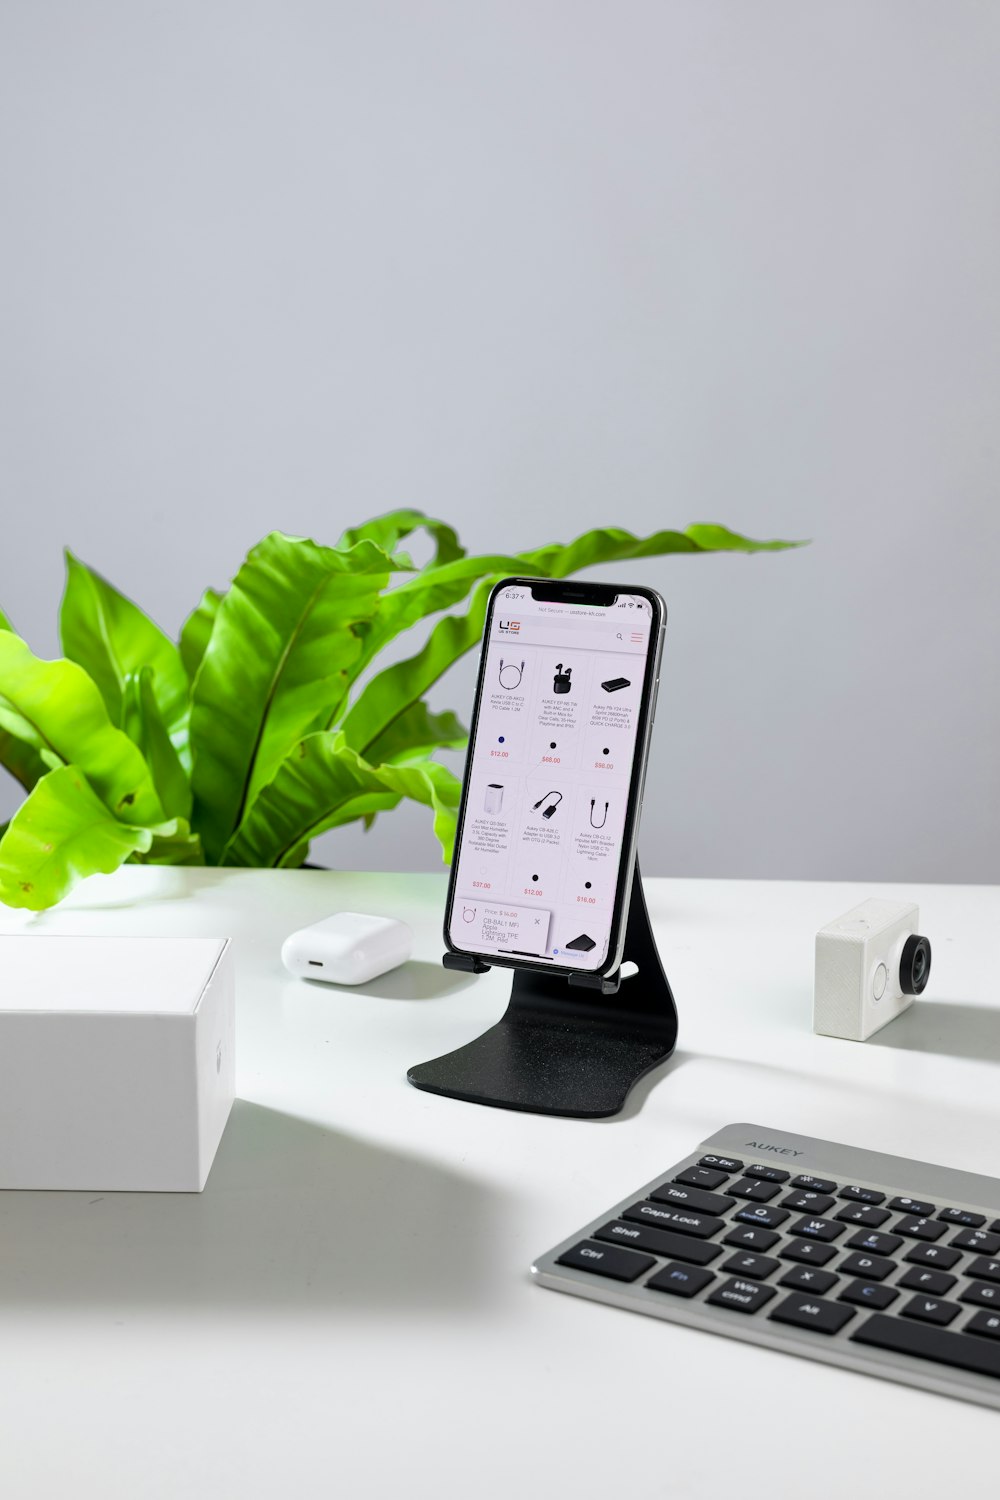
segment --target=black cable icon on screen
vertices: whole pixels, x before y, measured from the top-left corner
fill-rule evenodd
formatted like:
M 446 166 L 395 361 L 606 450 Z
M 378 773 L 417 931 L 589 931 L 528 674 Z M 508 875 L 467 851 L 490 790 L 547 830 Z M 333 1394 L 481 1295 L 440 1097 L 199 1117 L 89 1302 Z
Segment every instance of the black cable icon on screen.
M 602 820 L 598 823 L 594 821 L 594 815 L 596 799 L 590 799 L 590 812 L 589 816 L 591 828 L 598 829 L 603 828 L 606 823 L 609 805 L 607 800 L 604 805 L 604 811 Z
M 542 816 L 546 819 L 550 819 L 554 815 L 563 796 L 560 792 L 554 790 L 546 793 L 533 805 L 533 810 L 537 810 L 549 798 L 553 798 L 557 799 L 544 809 Z
M 516 690 L 520 685 L 523 675 L 525 663 L 522 659 L 520 666 L 513 663 L 505 663 L 501 657 L 498 672 L 498 680 L 501 687 L 509 691 Z M 510 673 L 517 673 L 516 680 L 510 683 L 506 683 L 502 680 L 505 672 Z

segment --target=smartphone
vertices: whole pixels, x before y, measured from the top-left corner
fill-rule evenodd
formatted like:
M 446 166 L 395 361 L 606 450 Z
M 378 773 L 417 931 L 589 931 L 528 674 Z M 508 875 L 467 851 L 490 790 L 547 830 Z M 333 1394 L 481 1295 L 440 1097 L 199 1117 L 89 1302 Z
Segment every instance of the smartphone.
M 621 964 L 645 774 L 658 685 L 666 609 L 660 594 L 644 587 L 507 577 L 492 591 L 485 625 L 444 925 L 447 949 L 494 965 L 608 975 Z

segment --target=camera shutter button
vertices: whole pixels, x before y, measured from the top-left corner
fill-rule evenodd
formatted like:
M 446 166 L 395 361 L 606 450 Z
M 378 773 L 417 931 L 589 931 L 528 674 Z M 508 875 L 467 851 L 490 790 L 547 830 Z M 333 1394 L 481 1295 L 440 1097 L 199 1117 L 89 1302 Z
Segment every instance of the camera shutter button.
M 879 962 L 874 972 L 873 979 L 873 996 L 875 1001 L 879 1001 L 882 997 L 885 991 L 887 980 L 887 970 L 884 962 Z

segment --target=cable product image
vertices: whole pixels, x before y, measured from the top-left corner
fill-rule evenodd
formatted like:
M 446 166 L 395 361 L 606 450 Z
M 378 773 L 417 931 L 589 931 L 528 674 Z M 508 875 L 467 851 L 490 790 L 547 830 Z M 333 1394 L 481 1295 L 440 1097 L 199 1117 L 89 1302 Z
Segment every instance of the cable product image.
M 609 801 L 605 801 L 603 816 L 601 822 L 595 822 L 594 817 L 596 799 L 590 798 L 590 811 L 589 818 L 591 827 L 595 829 L 602 829 L 606 823 L 609 805 Z
M 520 686 L 526 661 L 521 661 L 519 666 L 514 663 L 505 663 L 501 657 L 498 670 L 498 680 L 501 687 L 508 691 L 514 691 Z M 509 682 L 504 681 L 504 672 L 511 673 L 516 673 L 516 680 Z
M 544 794 L 533 806 L 533 810 L 538 810 L 547 799 L 552 798 L 558 799 L 545 808 L 542 814 L 543 818 L 547 819 L 551 819 L 563 797 L 563 793 L 553 790 Z

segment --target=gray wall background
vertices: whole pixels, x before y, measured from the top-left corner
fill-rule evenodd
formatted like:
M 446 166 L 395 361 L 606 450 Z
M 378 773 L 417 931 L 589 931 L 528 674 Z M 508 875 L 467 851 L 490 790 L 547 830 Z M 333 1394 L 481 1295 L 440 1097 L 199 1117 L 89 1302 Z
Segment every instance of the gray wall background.
M 6 0 L 0 7 L 2 605 L 38 651 L 53 653 L 65 542 L 175 631 L 206 583 L 223 584 L 256 538 L 274 527 L 333 541 L 344 525 L 406 503 L 453 521 L 471 549 L 524 548 L 612 521 L 640 532 L 712 519 L 756 535 L 812 538 L 809 549 L 775 556 L 682 558 L 617 567 L 615 576 L 660 587 L 671 613 L 644 827 L 644 866 L 655 874 L 966 881 L 1000 880 L 998 513 L 1000 6 L 968 0 L 603 0 L 419 0 L 127 3 Z M 316 856 L 346 868 L 437 868 L 427 814 L 416 807 L 323 839 Z M 466 661 L 437 690 L 435 704 L 468 709 L 474 668 Z M 12 782 L 0 788 L 0 815 L 16 803 Z

